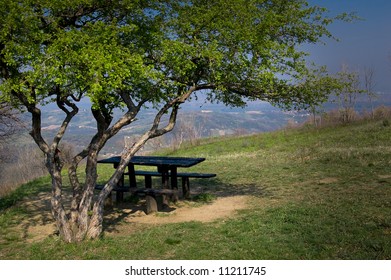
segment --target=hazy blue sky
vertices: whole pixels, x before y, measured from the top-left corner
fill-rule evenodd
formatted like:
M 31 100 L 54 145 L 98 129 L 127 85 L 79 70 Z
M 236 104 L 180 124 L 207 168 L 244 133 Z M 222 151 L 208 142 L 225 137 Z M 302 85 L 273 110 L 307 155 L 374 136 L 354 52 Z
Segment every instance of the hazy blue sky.
M 352 23 L 340 22 L 336 22 L 331 25 L 329 29 L 340 41 L 326 40 L 326 46 L 318 45 L 308 48 L 311 53 L 311 59 L 319 64 L 328 66 L 330 72 L 336 72 L 340 70 L 342 64 L 347 64 L 351 70 L 358 71 L 362 71 L 364 67 L 370 67 L 374 69 L 375 73 L 374 79 L 376 83 L 376 90 L 391 94 L 391 0 L 309 0 L 310 4 L 316 5 L 328 8 L 331 14 L 337 14 L 343 12 L 354 12 L 363 19 Z

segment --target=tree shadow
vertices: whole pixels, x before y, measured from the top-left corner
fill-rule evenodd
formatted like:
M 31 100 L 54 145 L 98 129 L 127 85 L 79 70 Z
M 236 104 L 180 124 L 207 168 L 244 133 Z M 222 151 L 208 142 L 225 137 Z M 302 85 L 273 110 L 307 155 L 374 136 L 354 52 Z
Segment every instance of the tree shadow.
M 190 183 L 191 200 L 184 200 L 182 194 L 180 186 L 179 189 L 179 194 L 180 202 L 192 201 L 192 198 L 204 193 L 211 194 L 217 198 L 223 198 L 239 196 L 249 196 L 261 198 L 269 197 L 273 197 L 273 191 L 270 190 L 265 186 L 261 184 L 231 184 L 217 178 L 207 180 L 203 179 L 192 179 Z M 138 215 L 145 216 L 146 205 L 144 200 L 141 200 L 136 203 L 132 202 L 127 202 L 125 196 L 125 201 L 114 205 L 114 208 L 105 210 L 104 224 L 103 228 L 104 232 L 112 233 L 119 232 L 116 228 L 120 224 L 125 222 L 131 224 L 135 222 L 125 220 L 131 215 L 138 216 Z M 163 215 L 174 211 L 178 208 L 174 203 L 167 208 L 160 211 Z
M 37 240 L 42 239 L 48 236 L 57 235 L 57 231 L 54 225 L 55 222 L 51 213 L 51 209 L 50 196 L 46 193 L 39 193 L 33 197 L 25 200 L 19 206 L 24 216 L 19 225 L 15 225 L 22 230 L 20 237 L 24 240 Z
M 21 238 L 24 240 L 41 240 L 48 236 L 53 236 L 58 234 L 55 226 L 55 222 L 51 214 L 50 195 L 46 192 L 41 192 L 25 200 L 21 203 L 21 207 L 24 217 L 18 226 L 22 231 Z M 218 177 L 209 179 L 194 179 L 190 181 L 190 189 L 191 195 L 190 202 L 197 194 L 208 193 L 213 195 L 217 198 L 221 198 L 246 195 L 260 198 L 268 197 L 272 197 L 273 193 L 266 187 L 261 184 L 232 184 L 220 179 Z M 114 207 L 104 210 L 104 216 L 103 231 L 112 233 L 117 231 L 116 229 L 117 225 L 126 222 L 126 218 L 132 215 L 145 215 L 146 206 L 145 201 L 142 197 L 139 201 L 133 201 L 125 196 L 125 201 L 120 203 L 114 203 Z M 159 211 L 163 214 L 168 214 L 174 211 L 178 208 L 175 203 Z M 187 201 L 182 199 L 181 187 L 179 185 L 179 194 L 180 202 Z M 71 196 L 71 192 L 64 192 L 64 196 Z M 114 199 L 115 194 L 112 194 Z

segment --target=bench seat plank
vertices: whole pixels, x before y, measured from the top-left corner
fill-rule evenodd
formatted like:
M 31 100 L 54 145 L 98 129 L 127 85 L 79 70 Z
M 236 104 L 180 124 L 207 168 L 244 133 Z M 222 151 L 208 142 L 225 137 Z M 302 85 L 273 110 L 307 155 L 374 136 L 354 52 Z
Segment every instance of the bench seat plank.
M 190 198 L 190 182 L 189 178 L 211 178 L 216 177 L 216 174 L 210 173 L 205 173 L 185 172 L 181 172 L 177 173 L 177 178 L 182 178 L 182 188 L 183 196 L 186 200 Z M 163 176 L 162 173 L 155 171 L 150 171 L 138 170 L 133 172 L 137 176 L 144 176 L 145 178 L 145 187 L 148 188 L 152 188 L 152 177 L 159 177 Z M 124 173 L 125 175 L 129 175 L 129 173 Z M 169 172 L 169 176 L 171 175 Z

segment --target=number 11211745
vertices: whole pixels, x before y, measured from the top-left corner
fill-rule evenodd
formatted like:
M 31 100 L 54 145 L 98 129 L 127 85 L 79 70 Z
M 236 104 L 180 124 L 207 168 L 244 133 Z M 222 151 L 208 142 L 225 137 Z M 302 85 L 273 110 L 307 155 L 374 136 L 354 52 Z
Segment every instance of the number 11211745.
M 240 276 L 253 275 L 259 275 L 261 276 L 266 275 L 266 267 L 220 267 L 219 270 L 219 275 L 227 275 L 225 276 L 234 275 Z

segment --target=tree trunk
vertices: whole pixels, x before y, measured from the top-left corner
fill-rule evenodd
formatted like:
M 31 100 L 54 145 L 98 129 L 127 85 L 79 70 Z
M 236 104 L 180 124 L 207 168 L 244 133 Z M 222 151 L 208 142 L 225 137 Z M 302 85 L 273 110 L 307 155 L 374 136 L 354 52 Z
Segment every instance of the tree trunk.
M 74 235 L 68 218 L 62 202 L 63 201 L 62 196 L 62 183 L 61 168 L 61 164 L 59 164 L 59 160 L 56 156 L 52 156 L 48 155 L 47 163 L 47 167 L 51 175 L 52 181 L 52 191 L 51 206 L 52 214 L 56 223 L 59 234 L 63 239 L 65 241 L 70 243 L 74 241 Z
M 116 170 L 108 182 L 102 190 L 99 195 L 97 201 L 93 204 L 92 214 L 86 234 L 86 238 L 93 239 L 98 237 L 101 235 L 103 228 L 103 214 L 104 204 L 105 200 L 112 190 L 114 186 L 116 186 L 121 178 L 129 162 L 136 152 L 139 151 L 150 138 L 152 133 L 148 132 L 142 136 L 139 141 L 135 143 L 130 147 L 122 154 L 121 161 L 118 166 Z
M 71 165 L 68 170 L 68 177 L 73 191 L 71 205 L 71 211 L 70 216 L 71 222 L 74 228 L 77 228 L 78 211 L 82 195 L 82 186 L 79 181 L 77 173 L 77 169 L 79 164 L 81 160 L 85 158 L 87 154 L 85 150 L 76 156 L 74 158 Z
M 89 153 L 87 160 L 85 172 L 86 176 L 84 189 L 83 194 L 79 206 L 78 217 L 77 221 L 78 227 L 78 232 L 75 238 L 79 241 L 83 240 L 86 236 L 89 226 L 90 221 L 89 218 L 89 210 L 91 209 L 91 205 L 93 200 L 94 190 L 97 178 L 98 177 L 97 172 L 97 149 L 92 149 Z
M 103 227 L 102 228 L 103 220 L 103 214 L 104 204 L 105 200 L 110 193 L 113 187 L 117 185 L 127 165 L 128 164 L 121 164 L 117 169 L 109 181 L 102 190 L 93 206 L 91 219 L 90 219 L 87 232 L 86 233 L 86 237 L 92 239 L 99 237 L 101 235 Z

